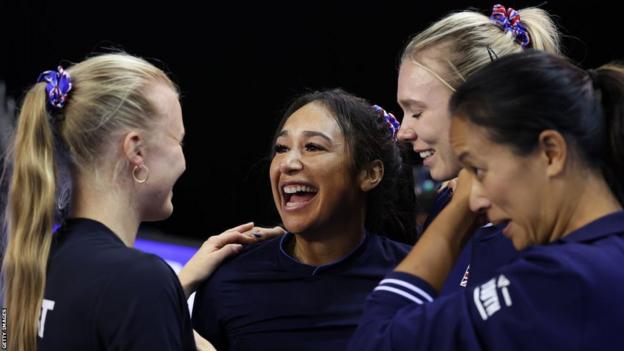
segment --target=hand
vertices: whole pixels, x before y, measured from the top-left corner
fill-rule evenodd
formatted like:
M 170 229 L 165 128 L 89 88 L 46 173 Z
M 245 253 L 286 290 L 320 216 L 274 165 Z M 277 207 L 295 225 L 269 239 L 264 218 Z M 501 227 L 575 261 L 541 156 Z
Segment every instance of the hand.
M 457 184 L 457 178 L 453 178 L 453 179 L 446 181 L 442 182 L 441 185 L 437 191 L 437 193 L 439 193 L 448 188 L 450 188 L 452 192 L 453 191 L 454 191 Z
M 198 351 L 216 351 L 216 350 L 213 345 L 201 336 L 194 330 L 193 331 L 196 346 Z
M 226 258 L 240 252 L 242 248 L 242 244 L 249 244 L 254 243 L 281 235 L 286 232 L 280 227 L 267 228 L 259 227 L 254 227 L 253 221 L 230 229 L 220 234 L 209 237 L 179 273 L 179 278 L 187 298 L 203 280 L 207 278 Z
M 453 190 L 453 197 L 451 201 L 460 208 L 465 212 L 467 218 L 472 217 L 474 221 L 471 228 L 475 229 L 487 223 L 487 216 L 484 211 L 481 211 L 472 207 L 470 201 L 470 197 L 475 180 L 473 174 L 464 169 L 462 169 L 457 177 L 449 182 L 449 186 L 451 186 Z M 470 210 L 470 213 L 467 211 Z M 466 241 L 468 238 L 465 238 Z
M 463 168 L 459 173 L 458 177 L 447 182 L 447 186 L 453 190 L 453 195 L 452 199 L 456 201 L 460 201 L 464 203 L 468 204 L 470 196 L 473 180 L 474 182 L 473 176 L 470 172 Z
M 446 184 L 454 189 L 452 198 L 448 205 L 440 212 L 427 228 L 406 258 L 397 266 L 395 270 L 409 273 L 417 276 L 426 281 L 436 290 L 440 291 L 464 245 L 473 233 L 476 214 L 470 210 L 469 202 L 473 179 L 469 172 L 462 170 L 457 178 Z

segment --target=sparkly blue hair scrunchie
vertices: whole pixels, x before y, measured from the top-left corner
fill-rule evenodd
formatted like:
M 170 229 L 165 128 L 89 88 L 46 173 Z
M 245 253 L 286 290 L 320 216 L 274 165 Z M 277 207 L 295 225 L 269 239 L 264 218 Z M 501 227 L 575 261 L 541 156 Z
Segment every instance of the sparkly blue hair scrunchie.
M 71 78 L 68 72 L 67 72 L 59 65 L 57 71 L 49 70 L 40 74 L 37 80 L 37 83 L 46 81 L 46 87 L 45 89 L 48 103 L 53 107 L 58 109 L 62 109 L 72 88 Z
M 397 133 L 399 129 L 400 125 L 400 124 L 393 114 L 391 113 L 386 112 L 383 108 L 378 105 L 373 105 L 373 107 L 375 111 L 379 116 L 383 117 L 384 121 L 387 123 L 390 130 L 392 134 L 393 139 L 396 140 L 397 138 Z
M 528 47 L 530 40 L 529 33 L 520 21 L 520 16 L 518 12 L 512 8 L 506 9 L 503 5 L 497 4 L 493 6 L 492 14 L 489 17 L 491 21 L 505 32 L 511 32 L 515 40 L 524 48 Z

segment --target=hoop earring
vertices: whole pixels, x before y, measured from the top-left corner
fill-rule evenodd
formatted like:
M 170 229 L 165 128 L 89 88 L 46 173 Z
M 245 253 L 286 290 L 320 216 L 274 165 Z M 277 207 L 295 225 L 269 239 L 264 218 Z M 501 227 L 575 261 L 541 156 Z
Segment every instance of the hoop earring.
M 140 165 L 135 165 L 132 171 L 132 176 L 133 178 L 136 182 L 141 184 L 146 182 L 148 180 L 149 176 L 149 168 L 146 166 L 142 164 Z M 136 174 L 137 170 L 142 170 L 140 169 L 145 169 L 146 175 L 143 179 L 139 179 Z

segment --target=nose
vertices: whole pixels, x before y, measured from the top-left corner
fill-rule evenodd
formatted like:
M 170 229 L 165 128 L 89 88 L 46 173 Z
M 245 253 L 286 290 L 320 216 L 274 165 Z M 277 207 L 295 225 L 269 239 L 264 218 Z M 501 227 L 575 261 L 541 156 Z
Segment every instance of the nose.
M 469 205 L 471 210 L 476 213 L 484 213 L 491 206 L 491 202 L 488 198 L 484 196 L 481 185 L 477 181 L 473 181 L 471 187 L 471 191 L 469 199 Z
M 288 174 L 299 171 L 304 167 L 301 161 L 299 152 L 292 150 L 285 154 L 280 163 L 280 171 L 283 173 Z
M 417 139 L 417 135 L 413 126 L 412 127 L 413 122 L 408 115 L 404 114 L 399 130 L 397 133 L 397 138 L 401 141 L 408 142 L 412 142 Z

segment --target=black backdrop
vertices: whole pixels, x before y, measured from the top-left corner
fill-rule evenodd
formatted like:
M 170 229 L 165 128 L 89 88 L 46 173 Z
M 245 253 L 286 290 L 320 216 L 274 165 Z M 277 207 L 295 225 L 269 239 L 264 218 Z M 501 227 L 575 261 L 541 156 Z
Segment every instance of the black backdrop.
M 398 54 L 410 36 L 451 11 L 471 7 L 489 13 L 493 2 L 471 1 L 350 2 L 293 1 L 281 4 L 266 3 L 169 1 L 140 4 L 129 1 L 106 1 L 90 2 L 0 0 L 4 41 L 0 51 L 2 59 L 0 78 L 6 81 L 9 95 L 19 100 L 23 92 L 41 71 L 83 59 L 88 53 L 105 51 L 111 47 L 161 62 L 171 73 L 183 92 L 182 102 L 187 135 L 185 146 L 187 170 L 174 189 L 174 215 L 169 219 L 149 226 L 183 238 L 198 239 L 250 220 L 267 225 L 276 223 L 278 219 L 274 210 L 268 180 L 268 153 L 273 132 L 282 111 L 293 96 L 307 89 L 342 87 L 398 113 L 395 97 Z M 566 53 L 585 68 L 623 57 L 620 22 L 606 4 L 563 1 L 512 1 L 503 4 L 515 8 L 538 4 L 552 13 L 563 31 Z

